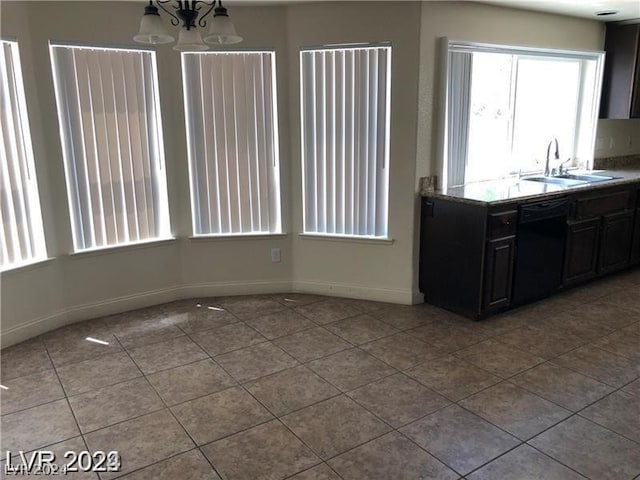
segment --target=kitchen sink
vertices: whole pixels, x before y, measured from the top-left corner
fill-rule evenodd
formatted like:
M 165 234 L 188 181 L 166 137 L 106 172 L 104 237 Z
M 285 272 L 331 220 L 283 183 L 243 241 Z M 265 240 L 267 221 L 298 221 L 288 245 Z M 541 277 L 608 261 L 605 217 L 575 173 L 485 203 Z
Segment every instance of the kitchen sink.
M 586 180 L 575 179 L 571 178 L 555 177 L 550 177 L 540 176 L 538 177 L 530 177 L 522 178 L 522 180 L 530 181 L 548 184 L 553 184 L 563 186 L 573 186 L 584 185 L 590 182 Z
M 524 180 L 569 187 L 601 182 L 615 179 L 616 177 L 592 174 L 562 174 L 564 175 L 550 176 L 539 176 L 522 178 Z
M 602 175 L 590 174 L 562 174 L 553 178 L 560 178 L 565 179 L 585 181 L 589 183 L 599 182 L 603 181 L 607 181 L 615 179 L 616 177 Z

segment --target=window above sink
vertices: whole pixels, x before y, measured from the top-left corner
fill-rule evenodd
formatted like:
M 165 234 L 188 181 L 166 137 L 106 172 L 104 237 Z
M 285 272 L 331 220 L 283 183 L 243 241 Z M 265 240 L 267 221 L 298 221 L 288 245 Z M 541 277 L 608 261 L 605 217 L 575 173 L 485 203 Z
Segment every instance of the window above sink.
M 558 168 L 561 162 L 566 167 L 591 168 L 592 164 L 604 53 L 598 52 L 555 50 L 472 43 L 445 39 L 446 77 L 446 98 L 443 119 L 443 185 L 448 187 L 482 181 L 503 178 L 522 173 L 531 174 L 543 172 L 549 155 L 548 146 L 556 138 L 560 159 L 552 158 L 550 168 Z

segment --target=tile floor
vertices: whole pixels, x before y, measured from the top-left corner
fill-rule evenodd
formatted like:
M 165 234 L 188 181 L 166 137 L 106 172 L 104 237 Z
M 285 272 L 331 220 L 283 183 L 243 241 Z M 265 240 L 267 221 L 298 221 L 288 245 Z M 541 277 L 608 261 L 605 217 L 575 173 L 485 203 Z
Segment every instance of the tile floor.
M 406 306 L 297 294 L 214 298 L 187 300 L 79 323 L 46 334 L 1 351 L 2 452 L 53 450 L 60 460 L 65 451 L 117 451 L 121 453 L 122 471 L 101 473 L 101 479 L 324 479 L 549 479 L 629 480 L 640 475 L 640 272 L 636 269 L 487 320 L 472 322 L 428 305 Z M 96 473 L 77 473 L 63 478 L 98 478 Z M 104 343 L 86 341 L 89 336 Z

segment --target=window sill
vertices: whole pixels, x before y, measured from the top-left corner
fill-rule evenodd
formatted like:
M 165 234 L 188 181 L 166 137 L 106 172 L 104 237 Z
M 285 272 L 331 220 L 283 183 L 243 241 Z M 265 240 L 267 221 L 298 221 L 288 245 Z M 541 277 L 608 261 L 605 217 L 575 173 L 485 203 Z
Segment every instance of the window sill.
M 234 241 L 243 240 L 247 241 L 252 240 L 267 240 L 284 239 L 288 237 L 288 234 L 284 233 L 275 233 L 273 234 L 243 234 L 221 235 L 208 235 L 190 236 L 189 240 L 197 242 L 222 241 Z
M 20 273 L 31 270 L 46 266 L 47 264 L 52 263 L 55 259 L 55 257 L 51 257 L 47 258 L 35 260 L 29 262 L 6 266 L 4 269 L 0 270 L 0 275 L 5 276 L 9 274 Z
M 391 245 L 394 243 L 394 239 L 390 238 L 363 237 L 355 236 L 332 235 L 300 233 L 297 235 L 304 240 L 317 240 L 335 242 L 357 243 L 364 244 Z
M 162 246 L 175 241 L 176 237 L 167 237 L 169 238 L 153 239 L 148 241 L 119 245 L 105 247 L 78 251 L 70 253 L 68 257 L 75 258 L 81 258 L 93 256 L 106 255 L 117 253 L 124 253 L 130 251 L 151 247 Z

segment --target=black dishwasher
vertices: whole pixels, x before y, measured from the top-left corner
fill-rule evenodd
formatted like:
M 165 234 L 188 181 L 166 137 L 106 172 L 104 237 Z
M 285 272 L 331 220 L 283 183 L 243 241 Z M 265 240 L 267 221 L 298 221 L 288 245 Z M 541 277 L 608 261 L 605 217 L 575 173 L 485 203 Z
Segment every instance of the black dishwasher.
M 561 286 L 566 234 L 566 222 L 569 204 L 566 198 L 552 200 L 521 205 L 519 210 L 516 255 L 512 295 L 512 305 L 519 305 L 545 297 L 558 290 Z

